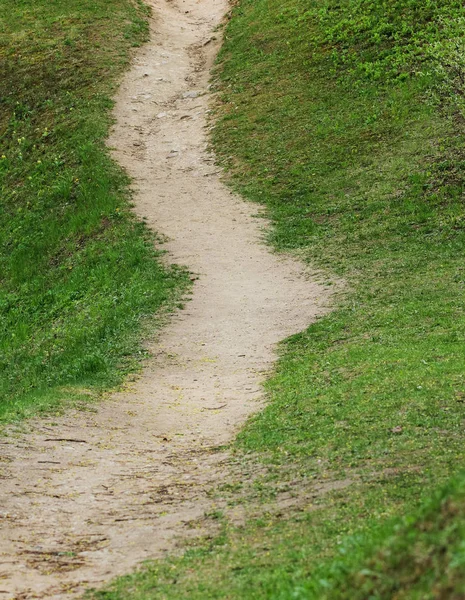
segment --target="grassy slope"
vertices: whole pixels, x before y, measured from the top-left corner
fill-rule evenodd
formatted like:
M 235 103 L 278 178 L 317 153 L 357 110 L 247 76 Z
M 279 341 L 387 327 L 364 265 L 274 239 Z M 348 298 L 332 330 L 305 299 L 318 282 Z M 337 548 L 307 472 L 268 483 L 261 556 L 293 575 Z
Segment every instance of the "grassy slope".
M 265 498 L 289 479 L 317 480 L 351 477 L 352 486 L 317 499 L 302 511 L 284 520 L 267 515 L 241 528 L 227 527 L 216 542 L 193 548 L 181 558 L 155 564 L 138 574 L 122 580 L 98 596 L 109 599 L 188 598 L 462 598 L 465 592 L 462 545 L 464 498 L 461 480 L 433 501 L 427 499 L 462 466 L 465 456 L 464 408 L 465 268 L 463 89 L 464 9 L 460 1 L 373 0 L 241 0 L 227 29 L 219 76 L 221 100 L 214 143 L 231 175 L 232 184 L 249 199 L 265 203 L 273 220 L 272 242 L 346 278 L 349 290 L 337 310 L 285 344 L 277 372 L 268 385 L 270 405 L 249 423 L 238 439 L 238 453 L 259 455 L 274 468 L 255 493 Z M 420 515 L 396 526 L 402 514 L 415 513 L 420 502 L 428 502 Z M 381 553 L 393 547 L 390 561 Z M 378 544 L 384 549 L 370 558 Z
M 353 555 L 340 564 L 338 570 L 332 569 L 331 588 L 324 596 L 335 600 L 395 599 L 400 600 L 461 600 L 465 593 L 464 569 L 465 565 L 465 480 L 462 475 L 432 497 L 421 509 L 394 526 L 390 524 L 379 532 L 377 536 L 357 549 Z
M 0 419 L 9 420 L 58 405 L 77 388 L 114 384 L 129 367 L 140 348 L 141 327 L 145 317 L 172 303 L 183 276 L 160 266 L 148 230 L 129 213 L 127 178 L 110 159 L 104 143 L 110 124 L 111 96 L 119 75 L 128 64 L 129 50 L 147 37 L 146 8 L 129 0 L 19 0 L 0 0 L 0 281 Z

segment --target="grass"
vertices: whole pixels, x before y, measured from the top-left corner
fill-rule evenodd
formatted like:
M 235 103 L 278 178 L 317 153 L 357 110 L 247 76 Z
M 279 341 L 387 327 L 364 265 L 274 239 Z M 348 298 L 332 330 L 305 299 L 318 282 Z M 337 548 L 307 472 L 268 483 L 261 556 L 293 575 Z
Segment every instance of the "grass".
M 141 2 L 128 0 L 21 0 L 14 2 L 0 0 L 0 281 L 0 420 L 6 422 L 46 410 L 55 410 L 69 399 L 119 383 L 126 372 L 135 368 L 143 351 L 140 344 L 144 329 L 152 316 L 173 307 L 186 278 L 182 272 L 161 266 L 151 233 L 131 214 L 128 179 L 110 157 L 104 142 L 111 124 L 112 95 L 122 71 L 127 67 L 131 48 L 140 44 L 148 37 L 147 8 Z
M 346 280 L 346 291 L 333 312 L 284 344 L 276 372 L 267 385 L 270 404 L 247 424 L 234 446 L 239 461 L 260 460 L 269 470 L 254 486 L 254 501 L 271 499 L 280 486 L 351 478 L 352 486 L 311 499 L 302 510 L 279 516 L 267 512 L 239 528 L 225 521 L 221 536 L 188 549 L 184 556 L 150 564 L 139 572 L 119 580 L 95 596 L 106 600 L 163 598 L 320 599 L 462 598 L 465 593 L 463 562 L 463 476 L 458 473 L 465 459 L 464 405 L 465 397 L 464 341 L 465 163 L 464 144 L 465 10 L 458 0 L 405 1 L 337 0 L 242 0 L 233 10 L 217 72 L 218 105 L 212 142 L 234 188 L 252 201 L 265 204 L 273 222 L 270 243 Z M 218 501 L 235 504 L 245 499 L 219 490 Z
M 463 476 L 454 480 L 443 489 L 435 494 L 421 509 L 395 525 L 391 525 L 380 531 L 379 539 L 365 547 L 360 554 L 356 553 L 340 565 L 339 572 L 334 573 L 331 592 L 325 596 L 342 600 L 363 600 L 367 598 L 395 598 L 399 600 L 420 599 L 445 599 L 458 600 L 464 597 L 465 591 L 464 571 L 465 561 L 464 543 L 465 527 L 465 488 Z

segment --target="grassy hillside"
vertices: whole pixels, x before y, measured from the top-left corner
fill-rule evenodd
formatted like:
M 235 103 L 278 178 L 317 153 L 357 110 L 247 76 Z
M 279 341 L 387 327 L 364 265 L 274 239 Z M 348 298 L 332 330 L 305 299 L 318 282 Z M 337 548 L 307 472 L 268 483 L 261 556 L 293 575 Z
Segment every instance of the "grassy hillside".
M 218 68 L 218 103 L 213 142 L 233 186 L 247 198 L 267 205 L 273 224 L 269 242 L 347 280 L 346 294 L 334 312 L 284 344 L 277 372 L 268 384 L 269 406 L 249 422 L 237 441 L 236 451 L 241 460 L 262 460 L 269 474 L 255 484 L 254 497 L 268 502 L 278 488 L 309 488 L 308 503 L 296 512 L 266 513 L 241 528 L 227 525 L 219 539 L 190 549 L 182 558 L 154 564 L 97 595 L 107 599 L 200 598 L 280 599 L 335 598 L 462 598 L 465 594 L 463 559 L 463 482 L 460 476 L 454 487 L 445 483 L 464 465 L 465 337 L 465 236 L 464 183 L 465 7 L 458 0 L 242 0 L 233 10 Z M 351 484 L 323 495 L 312 495 L 312 485 L 345 480 Z M 241 494 L 218 492 L 218 503 L 244 502 L 244 482 L 236 482 Z
M 128 62 L 130 48 L 147 38 L 146 7 L 130 0 L 19 0 L 0 0 L 0 284 L 0 420 L 9 420 L 57 405 L 83 388 L 98 388 L 118 382 L 141 352 L 139 344 L 144 318 L 173 303 L 183 275 L 160 266 L 151 235 L 129 212 L 128 179 L 110 159 L 104 141 L 108 131 L 115 83 Z
M 465 531 L 465 484 L 462 476 L 436 494 L 416 513 L 393 526 L 381 530 L 376 538 L 340 566 L 339 572 L 333 573 L 330 590 L 323 596 L 335 600 L 364 600 L 370 598 L 393 598 L 397 600 L 428 599 L 461 600 L 465 594 L 465 579 L 464 575 L 465 561 L 464 543 Z

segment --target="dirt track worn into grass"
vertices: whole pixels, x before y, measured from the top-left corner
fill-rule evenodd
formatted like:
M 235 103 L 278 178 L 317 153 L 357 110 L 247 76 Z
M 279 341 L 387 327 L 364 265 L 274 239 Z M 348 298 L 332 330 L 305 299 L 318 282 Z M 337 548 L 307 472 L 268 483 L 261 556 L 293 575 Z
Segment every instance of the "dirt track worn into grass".
M 267 222 L 254 216 L 257 208 L 232 195 L 220 181 L 213 157 L 207 153 L 206 121 L 209 70 L 218 47 L 214 31 L 228 9 L 225 0 L 191 0 L 168 2 L 161 0 L 153 5 L 152 41 L 139 52 L 119 91 L 115 113 L 118 121 L 110 140 L 115 156 L 134 179 L 136 212 L 165 236 L 169 260 L 188 266 L 196 278 L 192 298 L 152 345 L 153 356 L 140 379 L 99 406 L 31 423 L 29 434 L 12 429 L 1 444 L 4 465 L 0 505 L 2 518 L 0 591 L 2 598 L 65 598 L 133 569 L 141 561 L 175 548 L 176 540 L 199 534 L 198 521 L 212 506 L 206 491 L 225 475 L 228 454 L 214 450 L 230 440 L 246 418 L 260 407 L 262 377 L 273 361 L 276 342 L 308 325 L 324 308 L 327 291 L 308 277 L 300 263 L 271 253 L 261 240 L 261 228 Z

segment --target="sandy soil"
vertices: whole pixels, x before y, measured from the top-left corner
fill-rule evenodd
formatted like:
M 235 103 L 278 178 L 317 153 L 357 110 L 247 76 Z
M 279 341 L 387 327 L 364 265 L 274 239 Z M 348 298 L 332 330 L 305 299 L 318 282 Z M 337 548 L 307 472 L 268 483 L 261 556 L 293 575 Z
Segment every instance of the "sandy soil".
M 219 43 L 215 29 L 228 9 L 225 0 L 159 0 L 155 2 L 151 42 L 139 51 L 118 95 L 116 110 L 117 123 L 109 141 L 115 156 L 134 178 L 136 210 L 152 227 L 166 235 L 170 260 L 187 266 L 197 277 L 192 298 L 152 344 L 153 356 L 142 375 L 129 390 L 116 394 L 90 411 L 70 411 L 64 417 L 32 421 L 29 433 L 11 434 L 0 446 L 6 473 L 1 488 L 0 598 L 69 598 L 133 569 L 140 561 L 172 551 L 180 540 L 201 533 L 196 525 L 212 504 L 207 491 L 226 475 L 229 455 L 216 449 L 230 440 L 244 420 L 262 405 L 261 381 L 275 358 L 275 343 L 307 326 L 323 309 L 329 293 L 310 278 L 300 263 L 272 253 L 260 240 L 265 220 L 254 217 L 257 208 L 234 196 L 221 182 L 213 158 L 206 150 L 206 121 L 209 71 Z

